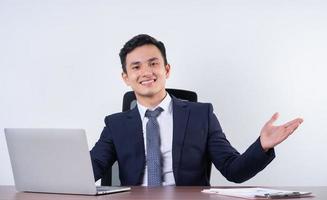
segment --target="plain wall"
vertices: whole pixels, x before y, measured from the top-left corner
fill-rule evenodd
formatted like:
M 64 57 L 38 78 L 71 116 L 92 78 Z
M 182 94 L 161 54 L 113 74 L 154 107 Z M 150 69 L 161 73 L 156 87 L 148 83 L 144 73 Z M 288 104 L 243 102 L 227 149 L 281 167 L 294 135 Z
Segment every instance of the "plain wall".
M 327 130 L 326 126 L 327 112 L 326 76 L 327 72 L 327 2 L 314 0 L 279 0 L 269 1 L 255 0 L 197 1 L 193 0 L 177 1 L 128 1 L 46 0 L 10 1 L 0 0 L 0 184 L 14 184 L 3 128 L 7 127 L 60 128 L 85 128 L 88 134 L 89 149 L 96 142 L 104 126 L 104 116 L 121 111 L 122 95 L 129 89 L 121 79 L 121 67 L 118 54 L 124 43 L 136 34 L 149 33 L 166 44 L 168 60 L 173 68 L 167 87 L 195 90 L 199 96 L 199 101 L 212 103 L 225 133 L 235 148 L 242 152 L 257 138 L 263 125 L 275 111 L 280 112 L 280 118 L 276 124 L 280 124 L 299 116 L 304 117 L 304 123 L 288 140 L 276 147 L 276 158 L 266 169 L 242 185 L 292 185 L 296 186 L 311 185 L 327 185 Z M 232 185 L 214 168 L 212 172 L 212 185 Z

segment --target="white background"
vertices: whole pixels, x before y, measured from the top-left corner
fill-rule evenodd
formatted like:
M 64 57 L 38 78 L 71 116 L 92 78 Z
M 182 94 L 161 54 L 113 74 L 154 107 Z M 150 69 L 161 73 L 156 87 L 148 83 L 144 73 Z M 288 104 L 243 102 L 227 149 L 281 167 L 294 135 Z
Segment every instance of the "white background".
M 121 110 L 122 95 L 129 89 L 121 80 L 121 67 L 118 54 L 120 49 L 127 40 L 139 33 L 148 33 L 166 44 L 168 60 L 173 68 L 167 87 L 196 90 L 200 101 L 211 102 L 229 140 L 242 153 L 258 136 L 261 128 L 274 112 L 280 112 L 279 125 L 300 115 L 305 121 L 293 136 L 276 148 L 277 157 L 265 170 L 242 185 L 327 185 L 327 116 L 326 71 L 327 63 L 327 1 L 308 0 L 240 1 L 231 0 L 221 1 L 130 1 L 44 0 L 10 1 L 0 0 L 0 184 L 14 184 L 8 153 L 3 131 L 5 127 L 83 128 L 87 130 L 89 147 L 93 146 L 102 131 L 105 116 Z M 214 168 L 211 183 L 215 185 L 232 185 Z

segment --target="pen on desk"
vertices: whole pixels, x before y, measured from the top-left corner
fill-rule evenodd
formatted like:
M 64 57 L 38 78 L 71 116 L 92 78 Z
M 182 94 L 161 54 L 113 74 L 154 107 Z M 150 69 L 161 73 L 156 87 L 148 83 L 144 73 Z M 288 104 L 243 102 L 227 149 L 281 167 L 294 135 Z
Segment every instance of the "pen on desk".
M 296 198 L 301 196 L 301 193 L 299 192 L 278 192 L 274 193 L 267 193 L 263 195 L 255 195 L 255 197 L 262 198 L 274 199 L 291 198 Z

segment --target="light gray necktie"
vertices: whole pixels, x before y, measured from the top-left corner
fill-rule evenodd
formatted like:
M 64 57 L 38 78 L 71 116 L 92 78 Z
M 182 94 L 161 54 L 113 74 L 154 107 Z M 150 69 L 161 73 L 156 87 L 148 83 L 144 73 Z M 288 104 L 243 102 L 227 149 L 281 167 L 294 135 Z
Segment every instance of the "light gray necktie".
M 145 114 L 145 116 L 149 119 L 146 125 L 146 137 L 147 141 L 146 144 L 147 152 L 147 156 L 146 160 L 148 169 L 148 186 L 161 186 L 162 182 L 162 167 L 160 145 L 160 132 L 159 125 L 157 119 L 157 118 L 163 110 L 160 106 L 153 111 L 147 110 Z

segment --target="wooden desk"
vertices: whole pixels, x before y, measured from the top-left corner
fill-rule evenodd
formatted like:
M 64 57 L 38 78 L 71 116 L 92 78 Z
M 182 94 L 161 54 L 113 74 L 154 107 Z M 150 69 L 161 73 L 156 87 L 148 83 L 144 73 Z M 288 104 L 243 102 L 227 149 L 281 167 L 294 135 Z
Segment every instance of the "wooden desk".
M 211 194 L 201 193 L 201 190 L 209 187 L 162 187 L 158 188 L 136 187 L 132 187 L 132 190 L 129 192 L 112 194 L 110 195 L 94 196 L 72 195 L 55 194 L 35 193 L 30 193 L 16 192 L 14 186 L 0 186 L 0 200 L 42 200 L 97 200 L 107 199 L 112 200 L 168 200 L 172 199 L 185 200 L 202 200 L 206 199 L 223 200 L 231 200 L 235 199 L 240 200 L 240 198 L 227 197 Z M 273 187 L 276 188 L 290 190 L 294 190 L 309 191 L 313 192 L 315 197 L 307 198 L 301 198 L 300 200 L 308 199 L 313 200 L 327 200 L 327 186 L 322 187 Z

